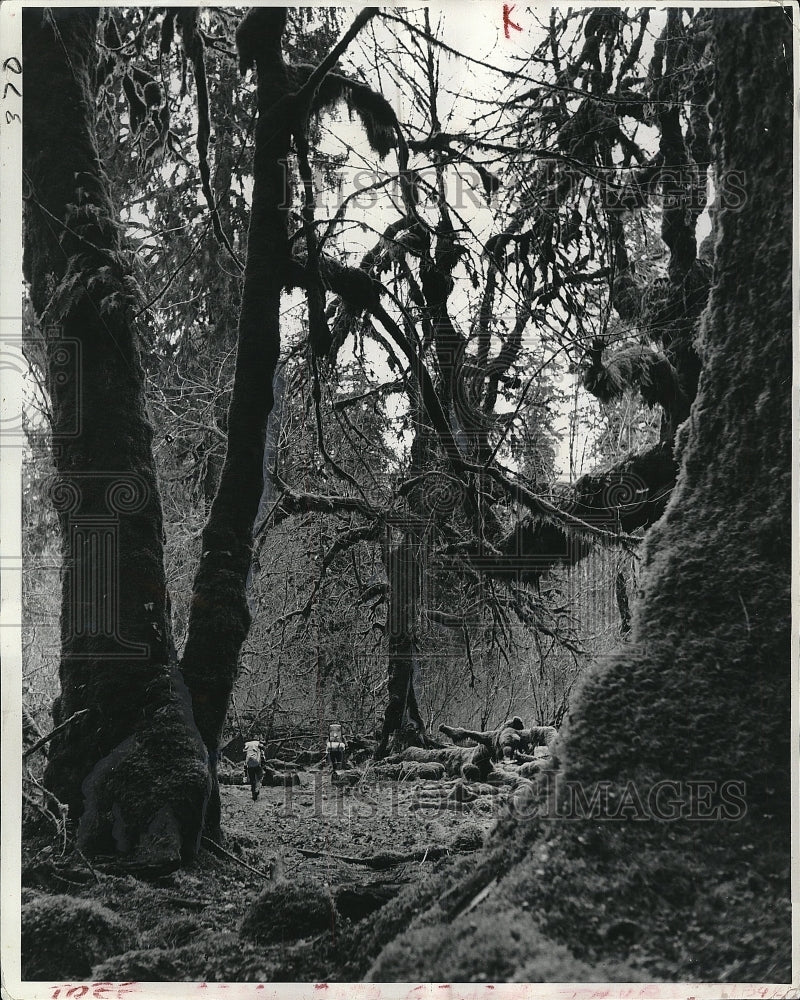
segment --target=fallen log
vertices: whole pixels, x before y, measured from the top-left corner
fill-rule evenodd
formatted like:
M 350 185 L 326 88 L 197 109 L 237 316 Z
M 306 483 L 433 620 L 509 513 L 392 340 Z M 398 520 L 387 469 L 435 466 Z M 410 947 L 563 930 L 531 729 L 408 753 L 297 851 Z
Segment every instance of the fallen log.
M 445 774 L 445 768 L 442 763 L 434 762 L 430 763 L 414 762 L 405 762 L 400 765 L 400 779 L 405 781 L 410 780 L 416 780 L 437 781 L 443 778 Z
M 420 791 L 418 798 L 439 799 L 448 799 L 452 801 L 465 802 L 475 801 L 483 796 L 489 796 L 493 797 L 505 793 L 506 789 L 487 783 L 469 783 L 462 781 L 457 781 L 444 796 L 438 793 L 438 789 L 428 787 Z
M 487 779 L 487 783 L 495 787 L 500 786 L 502 790 L 507 791 L 515 786 L 519 782 L 521 775 L 521 767 L 509 763 L 504 761 L 495 765 L 494 769 Z
M 409 747 L 401 753 L 388 756 L 382 763 L 383 767 L 394 764 L 406 764 L 410 762 L 421 764 L 439 764 L 443 766 L 444 773 L 450 777 L 461 778 L 472 781 L 484 781 L 492 769 L 491 751 L 485 744 L 473 747 L 449 747 L 441 749 L 425 749 L 414 747 Z
M 215 841 L 203 834 L 202 842 L 210 846 L 214 852 L 223 855 L 246 869 L 258 875 L 262 878 L 268 881 L 272 879 L 271 873 L 262 871 L 257 869 L 228 851 Z
M 470 783 L 459 780 L 445 793 L 446 786 L 422 788 L 411 804 L 411 809 L 430 809 L 463 811 L 471 811 L 473 807 L 491 809 L 497 796 L 506 796 L 515 786 L 508 785 L 498 786 L 486 783 Z
M 438 730 L 460 744 L 467 739 L 490 750 L 492 759 L 496 761 L 506 759 L 515 758 L 537 747 L 551 747 L 557 736 L 557 730 L 551 726 L 534 726 L 525 728 L 521 719 L 517 715 L 493 730 L 477 731 L 441 724 Z
M 529 779 L 533 778 L 544 770 L 550 770 L 554 767 L 554 762 L 551 755 L 545 755 L 521 764 L 518 770 L 519 778 Z
M 372 769 L 372 775 L 380 779 L 389 780 L 398 780 L 401 776 L 403 768 L 403 762 L 392 764 L 387 764 L 383 763 L 379 765 L 375 765 Z
M 458 744 L 463 744 L 467 739 L 493 748 L 495 738 L 500 730 L 486 731 L 473 731 L 458 727 L 452 727 L 442 724 L 439 727 L 439 731 Z

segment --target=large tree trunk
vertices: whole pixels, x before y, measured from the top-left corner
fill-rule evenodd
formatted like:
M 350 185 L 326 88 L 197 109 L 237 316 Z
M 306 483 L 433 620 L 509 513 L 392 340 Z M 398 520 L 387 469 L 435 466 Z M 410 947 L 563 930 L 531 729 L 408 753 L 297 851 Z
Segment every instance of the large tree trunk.
M 642 597 L 634 615 L 630 641 L 588 678 L 557 751 L 564 768 L 553 796 L 502 822 L 498 850 L 474 874 L 469 912 L 445 922 L 437 909 L 413 918 L 402 940 L 387 947 L 368 976 L 375 981 L 422 979 L 469 981 L 491 961 L 493 978 L 523 981 L 652 978 L 787 982 L 791 981 L 790 836 L 790 649 L 792 270 L 792 25 L 782 9 L 716 10 L 711 17 L 716 48 L 714 146 L 718 192 L 723 191 L 726 171 L 743 180 L 746 198 L 736 206 L 719 204 L 713 286 L 698 338 L 704 362 L 697 397 L 678 439 L 682 454 L 678 482 L 663 518 L 647 533 Z M 576 787 L 589 800 L 605 781 L 608 794 L 598 799 L 599 819 L 577 807 Z M 754 924 L 752 906 L 763 890 L 771 901 Z M 619 964 L 633 954 L 645 956 L 643 969 Z M 624 800 L 626 821 L 608 819 Z
M 388 658 L 388 698 L 376 757 L 383 757 L 387 751 L 390 738 L 394 737 L 394 745 L 396 749 L 403 745 L 405 727 L 410 726 L 424 746 L 426 741 L 425 727 L 418 707 L 414 685 L 414 666 L 417 655 L 415 625 L 419 602 L 419 569 L 415 548 L 418 543 L 409 533 L 405 533 L 401 540 L 389 550 L 386 567 L 389 584 L 389 612 L 387 618 Z
M 162 516 L 151 449 L 152 432 L 145 415 L 144 380 L 132 316 L 130 270 L 121 250 L 117 221 L 94 141 L 92 70 L 95 57 L 96 10 L 25 10 L 23 26 L 25 89 L 23 160 L 29 196 L 25 208 L 25 271 L 35 309 L 47 331 L 48 388 L 52 398 L 54 459 L 58 475 L 50 493 L 59 513 L 64 563 L 61 623 L 60 693 L 52 711 L 57 725 L 82 709 L 89 710 L 53 739 L 45 779 L 48 786 L 69 808 L 70 819 L 79 820 L 79 839 L 89 849 L 124 853 L 140 864 L 171 868 L 197 849 L 209 786 L 204 749 L 193 722 L 187 693 L 170 655 L 171 641 L 162 547 Z
M 211 832 L 219 833 L 219 790 L 215 777 L 220 738 L 238 668 L 239 653 L 251 623 L 245 588 L 251 561 L 253 527 L 262 493 L 264 444 L 267 421 L 273 402 L 273 380 L 280 352 L 280 303 L 289 257 L 288 233 L 289 179 L 287 167 L 291 138 L 288 74 L 280 48 L 287 13 L 283 7 L 253 10 L 241 25 L 237 38 L 245 72 L 252 54 L 257 66 L 259 115 L 255 134 L 254 183 L 233 392 L 227 423 L 227 451 L 219 485 L 202 538 L 202 558 L 193 584 L 187 642 L 180 665 L 192 696 L 195 718 L 209 753 L 213 790 L 207 820 Z

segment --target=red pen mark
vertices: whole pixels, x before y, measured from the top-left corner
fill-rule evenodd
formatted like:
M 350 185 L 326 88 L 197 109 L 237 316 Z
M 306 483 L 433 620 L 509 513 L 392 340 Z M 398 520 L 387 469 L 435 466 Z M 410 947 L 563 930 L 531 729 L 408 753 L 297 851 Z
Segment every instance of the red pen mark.
M 314 988 L 317 990 L 327 990 L 328 988 L 328 984 L 326 983 L 316 983 Z
M 80 1000 L 85 997 L 91 996 L 95 1000 L 108 1000 L 109 996 L 121 998 L 131 993 L 136 992 L 137 982 L 127 981 L 115 985 L 110 982 L 97 982 L 90 984 L 64 984 L 51 988 L 51 1000 Z
M 513 28 L 518 31 L 524 30 L 515 22 L 511 21 L 510 16 L 516 6 L 514 5 L 503 4 L 503 21 L 504 35 L 506 39 L 510 38 L 509 28 Z

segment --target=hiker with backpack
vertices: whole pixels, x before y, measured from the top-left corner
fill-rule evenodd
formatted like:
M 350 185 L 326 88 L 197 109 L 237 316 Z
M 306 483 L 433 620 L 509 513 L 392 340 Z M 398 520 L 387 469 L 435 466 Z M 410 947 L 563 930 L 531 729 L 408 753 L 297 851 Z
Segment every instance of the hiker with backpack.
M 326 759 L 331 768 L 333 774 L 337 774 L 337 770 L 344 767 L 347 748 L 346 742 L 344 738 L 341 723 L 335 722 L 330 724 L 328 738 L 326 742 Z
M 245 742 L 244 747 L 244 760 L 245 776 L 250 786 L 253 802 L 258 799 L 265 766 L 264 743 L 258 739 L 252 739 Z

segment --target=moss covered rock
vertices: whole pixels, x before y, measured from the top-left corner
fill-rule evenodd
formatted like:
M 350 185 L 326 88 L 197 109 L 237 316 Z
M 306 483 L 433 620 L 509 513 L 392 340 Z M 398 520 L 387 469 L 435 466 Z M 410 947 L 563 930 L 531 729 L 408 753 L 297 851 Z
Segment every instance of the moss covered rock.
M 242 937 L 260 943 L 269 943 L 294 940 L 318 933 L 332 927 L 335 919 L 335 909 L 332 900 L 317 884 L 302 882 L 279 883 L 266 889 L 249 905 L 240 927 Z
M 195 979 L 190 968 L 176 949 L 153 948 L 126 952 L 112 957 L 94 967 L 92 978 L 97 981 L 108 982 L 120 981 L 157 982 L 178 982 Z
M 248 982 L 271 981 L 275 979 L 277 967 L 264 952 L 263 948 L 246 943 L 234 932 L 219 932 L 206 929 L 198 932 L 190 942 L 177 946 L 131 950 L 112 957 L 94 967 L 92 975 L 95 980 L 106 981 L 174 982 Z
M 423 960 L 434 981 L 449 981 L 455 969 L 461 982 L 498 982 L 513 981 L 554 982 L 622 981 L 640 981 L 645 978 L 640 972 L 626 965 L 594 967 L 576 958 L 566 947 L 556 944 L 541 931 L 531 913 L 512 905 L 506 900 L 503 909 L 495 913 L 484 934 L 464 933 L 465 929 L 474 931 L 477 925 L 476 918 L 467 912 L 451 924 L 435 922 L 433 927 L 425 917 L 414 923 L 408 933 L 397 939 L 383 951 L 367 975 L 368 982 L 399 982 L 413 957 Z
M 21 940 L 22 978 L 26 980 L 85 979 L 90 977 L 93 966 L 100 960 L 130 947 L 133 941 L 126 924 L 110 910 L 95 902 L 64 895 L 43 895 L 22 906 L 21 921 Z
M 456 831 L 450 842 L 452 849 L 458 851 L 474 851 L 478 850 L 483 846 L 484 840 L 484 831 L 480 826 L 474 823 L 468 823 Z

